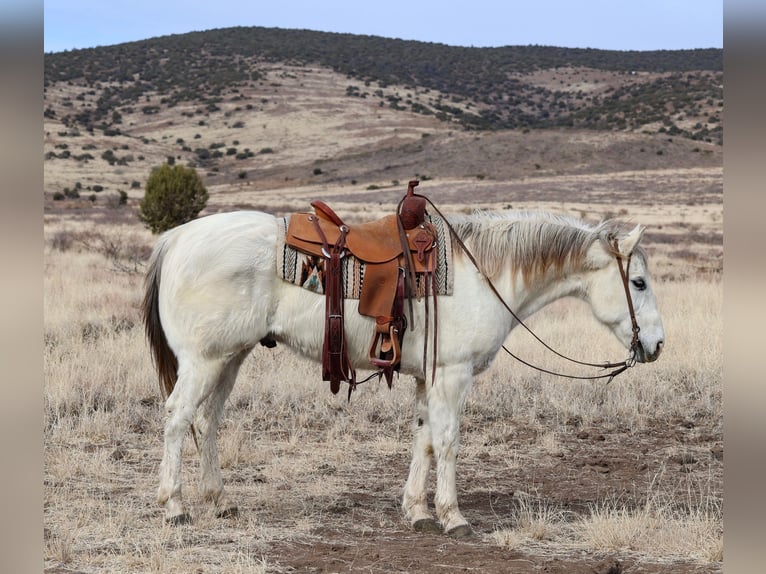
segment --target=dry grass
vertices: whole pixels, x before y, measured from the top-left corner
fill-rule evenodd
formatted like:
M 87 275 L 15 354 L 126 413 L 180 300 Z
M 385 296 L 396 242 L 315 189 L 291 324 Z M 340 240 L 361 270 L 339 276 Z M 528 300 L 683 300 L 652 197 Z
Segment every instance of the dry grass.
M 361 387 L 350 403 L 331 395 L 320 380 L 319 366 L 303 360 L 282 347 L 257 352 L 247 360 L 228 405 L 219 440 L 226 485 L 244 513 L 232 522 L 217 520 L 196 493 L 196 458 L 191 440 L 185 444 L 184 491 L 196 520 L 193 527 L 172 529 L 163 524 L 154 499 L 163 425 L 159 392 L 138 316 L 143 276 L 131 260 L 150 246 L 152 238 L 137 226 L 48 218 L 45 229 L 45 564 L 87 572 L 169 572 L 174 571 L 285 572 L 273 549 L 292 543 L 311 544 L 321 539 L 321 528 L 334 527 L 362 536 L 379 529 L 406 529 L 397 508 L 409 456 L 412 395 L 408 378 L 397 382 L 393 392 L 373 383 Z M 476 382 L 463 418 L 464 440 L 459 471 L 473 477 L 471 484 L 490 484 L 506 474 L 519 477 L 531 463 L 549 469 L 572 454 L 571 424 L 583 429 L 619 429 L 639 438 L 660 422 L 686 419 L 708 422 L 709 431 L 722 434 L 721 281 L 701 279 L 658 282 L 655 287 L 664 317 L 668 341 L 664 356 L 655 364 L 637 367 L 608 385 L 547 378 L 502 356 Z M 585 509 L 571 511 L 542 494 L 515 494 L 512 514 L 497 513 L 495 523 L 480 543 L 536 554 L 598 552 L 620 549 L 650 561 L 687 560 L 712 563 L 722 560 L 721 475 L 713 473 L 707 483 L 692 485 L 665 478 L 615 498 L 606 491 Z M 626 352 L 590 318 L 587 309 L 576 301 L 560 301 L 529 322 L 542 337 L 565 353 L 602 360 L 622 358 Z M 520 330 L 507 343 L 525 358 L 542 365 L 557 367 Z M 664 458 L 689 452 L 702 457 L 703 446 L 659 445 Z
M 590 515 L 578 521 L 576 528 L 586 548 L 596 551 L 609 551 L 626 549 L 646 555 L 658 555 L 666 559 L 686 559 L 691 558 L 707 562 L 719 562 L 723 560 L 722 508 L 719 500 L 705 496 L 700 500 L 692 500 L 683 505 L 661 493 L 652 493 L 649 499 L 640 508 L 628 509 L 619 501 L 606 501 L 592 510 Z
M 720 500 L 707 493 L 689 493 L 689 500 L 680 501 L 661 491 L 652 491 L 641 505 L 635 507 L 635 500 L 604 500 L 592 506 L 587 514 L 579 516 L 551 505 L 540 496 L 523 493 L 518 497 L 518 504 L 510 519 L 510 526 L 498 528 L 490 537 L 498 544 L 512 550 L 539 551 L 543 549 L 553 553 L 584 551 L 598 555 L 613 552 L 627 553 L 660 561 L 696 560 L 702 563 L 723 562 L 723 546 L 722 510 Z

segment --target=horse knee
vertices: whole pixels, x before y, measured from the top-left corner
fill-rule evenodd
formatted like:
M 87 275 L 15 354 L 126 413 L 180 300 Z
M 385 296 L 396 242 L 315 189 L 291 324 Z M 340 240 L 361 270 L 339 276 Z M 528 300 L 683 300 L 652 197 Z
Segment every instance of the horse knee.
M 437 460 L 442 459 L 456 458 L 460 447 L 459 432 L 457 428 L 449 428 L 444 428 L 437 432 L 432 434 L 430 446 L 430 452 L 434 455 Z

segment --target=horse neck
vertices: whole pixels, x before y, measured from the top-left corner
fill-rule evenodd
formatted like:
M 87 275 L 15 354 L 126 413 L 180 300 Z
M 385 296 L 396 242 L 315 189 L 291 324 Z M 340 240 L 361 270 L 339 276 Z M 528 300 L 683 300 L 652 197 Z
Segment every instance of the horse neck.
M 539 277 L 532 281 L 525 281 L 519 273 L 515 273 L 509 270 L 508 275 L 511 279 L 510 296 L 506 299 L 513 301 L 516 306 L 518 315 L 522 318 L 528 317 L 552 302 L 565 297 L 572 296 L 583 298 L 585 294 L 585 288 L 584 275 L 578 270 L 570 269 L 563 272 L 549 273 L 544 277 Z
M 499 217 L 483 215 L 467 218 L 458 224 L 460 233 L 472 248 L 482 270 L 496 285 L 505 299 L 515 307 L 521 315 L 528 316 L 554 300 L 567 296 L 585 297 L 587 273 L 584 269 L 587 250 L 597 238 L 599 230 L 577 220 L 544 212 L 512 212 Z
M 503 275 L 510 278 L 510 296 L 524 316 L 528 316 L 555 300 L 569 296 L 584 298 L 586 294 L 586 284 L 585 253 L 594 239 L 593 232 L 566 220 L 557 219 L 550 221 L 536 222 L 540 227 L 517 242 L 518 247 L 506 261 Z

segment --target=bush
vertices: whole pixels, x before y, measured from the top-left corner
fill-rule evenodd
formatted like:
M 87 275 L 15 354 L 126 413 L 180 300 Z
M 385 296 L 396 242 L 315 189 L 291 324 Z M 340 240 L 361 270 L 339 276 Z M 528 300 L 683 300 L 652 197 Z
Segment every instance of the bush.
M 178 165 L 172 166 L 165 164 L 158 168 L 153 169 L 147 181 L 145 189 L 145 195 L 140 204 L 139 217 L 153 233 L 160 233 L 194 219 L 206 205 L 208 198 L 208 194 L 199 176 L 194 169 Z

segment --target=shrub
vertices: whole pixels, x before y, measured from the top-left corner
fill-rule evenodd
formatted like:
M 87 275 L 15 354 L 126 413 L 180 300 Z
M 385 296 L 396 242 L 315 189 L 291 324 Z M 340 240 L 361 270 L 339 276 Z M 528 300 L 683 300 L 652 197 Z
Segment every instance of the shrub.
M 101 158 L 109 163 L 109 165 L 114 165 L 117 160 L 117 159 L 114 154 L 114 151 L 113 151 L 109 149 L 103 153 L 101 154 Z
M 165 164 L 160 167 L 153 169 L 147 181 L 145 189 L 145 195 L 140 204 L 139 217 L 153 233 L 160 233 L 194 219 L 206 205 L 208 198 L 208 194 L 199 176 L 194 169 L 178 165 L 172 166 Z

